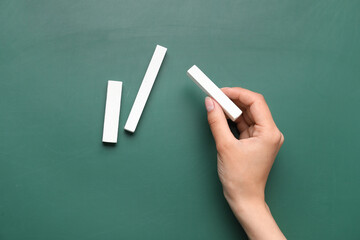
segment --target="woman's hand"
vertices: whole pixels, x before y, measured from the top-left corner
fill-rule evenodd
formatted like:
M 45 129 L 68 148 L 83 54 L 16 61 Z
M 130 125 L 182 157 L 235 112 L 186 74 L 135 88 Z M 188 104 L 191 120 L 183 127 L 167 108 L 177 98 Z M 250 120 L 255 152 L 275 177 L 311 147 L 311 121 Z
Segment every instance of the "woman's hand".
M 222 90 L 243 112 L 236 122 L 240 135 L 239 139 L 236 139 L 231 132 L 228 125 L 225 114 L 219 104 L 211 98 L 207 97 L 205 100 L 206 108 L 208 112 L 208 121 L 215 140 L 218 154 L 218 171 L 219 177 L 223 186 L 224 195 L 233 211 L 247 233 L 250 239 L 285 239 L 272 216 L 265 202 L 264 193 L 267 179 L 275 158 L 280 148 L 284 141 L 284 137 L 275 124 L 270 111 L 262 95 L 242 88 L 223 88 Z

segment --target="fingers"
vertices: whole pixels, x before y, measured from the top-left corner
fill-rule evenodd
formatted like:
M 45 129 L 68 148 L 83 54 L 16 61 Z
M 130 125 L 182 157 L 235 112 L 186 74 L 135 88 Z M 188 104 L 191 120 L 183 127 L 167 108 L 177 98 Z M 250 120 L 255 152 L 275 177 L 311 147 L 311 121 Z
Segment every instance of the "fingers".
M 243 118 L 247 125 L 249 125 L 249 126 L 254 124 L 254 120 L 252 120 L 252 116 L 249 114 L 249 110 L 245 108 L 242 109 L 243 113 L 242 114 Z
M 215 140 L 216 144 L 229 142 L 235 139 L 235 138 L 231 132 L 227 122 L 226 117 L 221 107 L 216 101 L 209 97 L 205 97 L 205 103 L 208 114 L 208 120 L 210 127 L 211 130 Z
M 253 92 L 249 90 L 237 87 L 233 88 L 223 88 L 222 90 L 228 97 L 234 101 L 234 103 L 244 110 L 244 118 L 247 123 L 250 121 L 257 124 L 266 126 L 275 125 L 270 111 L 266 102 L 264 98 L 261 94 Z
M 240 132 L 242 132 L 246 130 L 250 125 L 245 121 L 244 116 L 245 115 L 241 115 L 236 121 L 237 127 Z

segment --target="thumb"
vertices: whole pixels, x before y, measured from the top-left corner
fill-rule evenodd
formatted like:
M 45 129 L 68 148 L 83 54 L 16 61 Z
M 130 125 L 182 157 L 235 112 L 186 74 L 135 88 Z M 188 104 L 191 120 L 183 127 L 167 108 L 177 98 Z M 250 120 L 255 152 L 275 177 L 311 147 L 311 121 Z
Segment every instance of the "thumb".
M 231 132 L 227 122 L 226 117 L 221 107 L 216 101 L 209 97 L 205 97 L 205 105 L 208 113 L 208 121 L 213 135 L 216 143 L 217 145 L 220 144 L 231 141 L 235 138 Z

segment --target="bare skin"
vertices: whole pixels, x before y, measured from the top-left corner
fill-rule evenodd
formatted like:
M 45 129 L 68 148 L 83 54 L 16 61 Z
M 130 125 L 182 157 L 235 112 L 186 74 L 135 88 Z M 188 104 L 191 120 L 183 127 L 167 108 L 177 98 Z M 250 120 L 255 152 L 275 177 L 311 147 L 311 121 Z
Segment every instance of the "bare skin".
M 205 98 L 205 103 L 208 114 L 208 121 L 215 140 L 218 156 L 218 174 L 223 187 L 224 195 L 235 215 L 250 239 L 286 239 L 279 228 L 270 211 L 265 201 L 264 192 L 268 176 L 276 156 L 284 141 L 284 137 L 277 127 L 273 119 L 264 97 L 260 94 L 241 88 L 223 88 L 222 90 L 243 112 L 236 122 L 240 135 L 239 139 L 236 139 L 229 129 L 226 117 L 221 107 L 216 101 L 209 97 Z

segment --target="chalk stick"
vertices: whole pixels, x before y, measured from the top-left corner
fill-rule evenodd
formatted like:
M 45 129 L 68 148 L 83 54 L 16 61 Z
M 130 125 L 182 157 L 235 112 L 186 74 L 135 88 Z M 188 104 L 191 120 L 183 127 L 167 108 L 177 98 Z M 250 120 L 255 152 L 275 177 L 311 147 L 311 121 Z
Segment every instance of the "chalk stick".
M 124 129 L 130 132 L 134 132 L 137 126 L 148 98 L 163 60 L 166 54 L 167 48 L 157 45 L 142 82 L 131 110 L 126 123 Z
M 235 121 L 242 113 L 242 111 L 223 93 L 205 74 L 195 65 L 194 65 L 187 71 L 187 75 L 208 95 L 218 102 L 219 104 L 227 115 L 232 121 Z
M 122 86 L 122 82 L 120 81 L 116 81 L 110 80 L 108 81 L 107 90 L 106 103 L 105 112 L 103 132 L 103 136 L 102 141 L 104 142 L 111 143 L 115 143 L 117 142 L 118 134 L 118 130 L 120 110 L 121 100 Z

